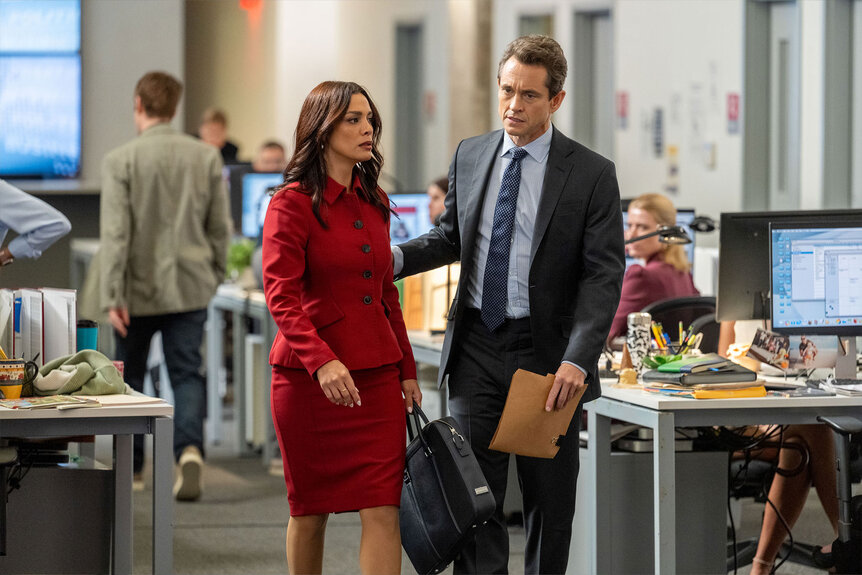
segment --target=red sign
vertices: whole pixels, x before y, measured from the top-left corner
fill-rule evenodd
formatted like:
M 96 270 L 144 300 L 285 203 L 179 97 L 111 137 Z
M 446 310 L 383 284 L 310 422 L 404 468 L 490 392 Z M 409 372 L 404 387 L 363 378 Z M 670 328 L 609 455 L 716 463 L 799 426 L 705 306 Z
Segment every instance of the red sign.
M 627 127 L 627 121 L 629 113 L 629 100 L 628 93 L 620 90 L 616 95 L 616 110 L 619 129 L 625 130 Z
M 729 93 L 727 98 L 728 134 L 737 134 L 739 131 L 739 93 Z

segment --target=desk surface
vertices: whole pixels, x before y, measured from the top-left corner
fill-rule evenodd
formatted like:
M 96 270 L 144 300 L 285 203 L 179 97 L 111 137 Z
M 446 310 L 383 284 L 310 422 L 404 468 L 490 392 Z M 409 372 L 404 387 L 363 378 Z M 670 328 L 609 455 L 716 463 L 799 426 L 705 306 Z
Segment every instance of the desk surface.
M 819 407 L 833 407 L 862 406 L 862 397 L 838 396 L 801 397 L 790 398 L 771 396 L 755 398 L 700 399 L 668 396 L 648 392 L 638 389 L 614 387 L 615 380 L 602 380 L 602 391 L 603 397 L 660 411 L 672 410 L 676 411 L 722 409 L 749 409 L 802 407 L 806 408 Z
M 173 406 L 165 402 L 147 404 L 91 407 L 59 410 L 55 408 L 27 409 L 11 409 L 0 406 L 0 420 L 31 420 L 35 419 L 42 420 L 94 419 L 126 417 L 171 417 L 173 413 Z

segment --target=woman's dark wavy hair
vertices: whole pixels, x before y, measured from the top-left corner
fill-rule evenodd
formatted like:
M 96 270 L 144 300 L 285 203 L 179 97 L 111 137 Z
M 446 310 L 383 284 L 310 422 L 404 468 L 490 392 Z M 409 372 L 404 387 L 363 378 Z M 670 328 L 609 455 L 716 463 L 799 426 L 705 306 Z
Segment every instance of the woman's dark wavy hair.
M 296 129 L 294 151 L 284 172 L 284 185 L 296 182 L 312 197 L 312 211 L 323 227 L 327 227 L 321 208 L 327 181 L 327 172 L 324 153 L 334 129 L 347 113 L 351 98 L 354 94 L 361 94 L 367 99 L 372 113 L 372 158 L 354 165 L 353 176 L 358 176 L 361 185 L 360 196 L 379 210 L 388 223 L 391 208 L 376 184 L 384 161 L 379 149 L 382 126 L 381 120 L 377 109 L 365 88 L 353 82 L 327 81 L 315 87 L 306 98 L 303 104 Z

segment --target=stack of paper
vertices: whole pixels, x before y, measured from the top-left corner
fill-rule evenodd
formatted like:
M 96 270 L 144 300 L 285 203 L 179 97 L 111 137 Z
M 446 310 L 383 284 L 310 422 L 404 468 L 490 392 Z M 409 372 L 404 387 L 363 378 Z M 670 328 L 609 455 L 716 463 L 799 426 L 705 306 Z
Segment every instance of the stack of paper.
M 76 336 L 77 330 L 76 291 L 68 289 L 46 288 L 41 288 L 42 298 L 43 333 L 44 347 L 44 362 L 49 362 L 55 359 L 76 353 L 77 347 Z

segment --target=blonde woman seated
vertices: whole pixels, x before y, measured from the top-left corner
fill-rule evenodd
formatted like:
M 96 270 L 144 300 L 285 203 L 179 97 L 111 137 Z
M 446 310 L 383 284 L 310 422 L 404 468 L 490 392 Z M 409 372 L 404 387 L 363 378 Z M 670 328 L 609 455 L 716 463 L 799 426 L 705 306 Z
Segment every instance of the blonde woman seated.
M 631 265 L 626 272 L 623 281 L 621 298 L 607 341 L 626 334 L 628 313 L 641 311 L 647 305 L 667 298 L 699 295 L 699 291 L 695 288 L 690 271 L 691 265 L 682 246 L 661 243 L 658 235 L 626 245 L 626 255 L 641 260 L 639 264 Z M 671 200 L 661 194 L 649 193 L 632 200 L 628 209 L 627 228 L 625 232 L 626 240 L 652 232 L 662 226 L 672 226 L 676 224 L 676 210 Z
M 801 514 L 811 487 L 815 488 L 818 498 L 836 537 L 837 533 L 838 511 L 834 447 L 832 433 L 825 425 L 790 425 L 784 430 L 780 445 L 792 444 L 788 447 L 769 447 L 753 451 L 748 455 L 753 459 L 777 463 L 777 469 L 768 492 L 768 498 L 772 505 L 766 504 L 756 553 L 750 573 L 754 575 L 770 573 L 782 544 L 788 535 L 778 515 L 787 523 L 788 528 L 792 529 Z M 718 353 L 724 357 L 730 344 L 743 338 L 735 337 L 734 322 L 722 322 Z M 830 545 L 824 546 L 822 552 L 815 552 L 815 560 L 825 569 L 833 564 Z M 775 436 L 775 426 L 750 427 L 749 434 L 769 434 Z M 742 458 L 744 454 L 740 452 L 738 456 Z

